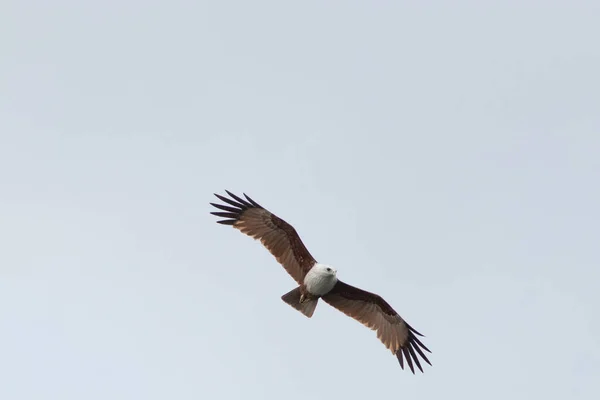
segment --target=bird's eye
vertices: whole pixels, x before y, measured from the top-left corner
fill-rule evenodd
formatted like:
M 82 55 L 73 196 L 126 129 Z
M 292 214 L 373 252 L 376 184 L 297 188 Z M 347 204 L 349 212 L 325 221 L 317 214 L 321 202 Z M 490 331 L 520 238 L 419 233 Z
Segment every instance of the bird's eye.
M 325 269 L 329 272 L 331 272 L 331 268 L 329 268 Z

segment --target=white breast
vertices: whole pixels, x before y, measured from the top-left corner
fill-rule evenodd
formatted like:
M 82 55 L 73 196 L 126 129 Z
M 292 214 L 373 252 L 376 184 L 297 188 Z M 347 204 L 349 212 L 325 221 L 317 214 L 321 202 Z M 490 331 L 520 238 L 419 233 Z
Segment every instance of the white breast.
M 328 293 L 333 288 L 337 281 L 335 270 L 327 271 L 328 267 L 321 264 L 315 264 L 305 277 L 304 282 L 307 290 L 312 294 L 318 296 L 322 296 Z

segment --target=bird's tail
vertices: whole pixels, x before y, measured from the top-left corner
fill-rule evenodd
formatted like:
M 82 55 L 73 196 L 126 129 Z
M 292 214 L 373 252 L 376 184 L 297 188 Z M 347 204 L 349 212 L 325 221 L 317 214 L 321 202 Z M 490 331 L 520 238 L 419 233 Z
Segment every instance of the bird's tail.
M 305 301 L 301 303 L 300 301 L 301 297 L 301 291 L 299 286 L 291 291 L 285 294 L 280 298 L 285 302 L 299 311 L 307 317 L 310 318 L 313 314 L 318 302 L 319 298 L 309 299 L 305 299 Z

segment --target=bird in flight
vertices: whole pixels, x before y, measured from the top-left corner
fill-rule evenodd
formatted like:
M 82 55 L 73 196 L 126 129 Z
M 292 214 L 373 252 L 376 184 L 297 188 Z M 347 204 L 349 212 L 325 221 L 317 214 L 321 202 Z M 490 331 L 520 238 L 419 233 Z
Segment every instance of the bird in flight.
M 299 286 L 282 296 L 282 300 L 309 318 L 312 316 L 320 299 L 371 329 L 376 331 L 378 339 L 396 356 L 403 370 L 405 361 L 414 375 L 414 364 L 423 373 L 419 356 L 430 365 L 432 365 L 422 350 L 432 353 L 417 337 L 422 335 L 412 327 L 380 296 L 347 284 L 337 278 L 337 270 L 330 266 L 316 261 L 305 246 L 293 226 L 261 206 L 245 194 L 243 199 L 226 190 L 230 198 L 218 194 L 214 195 L 225 204 L 209 203 L 221 211 L 210 212 L 215 216 L 225 218 L 216 222 L 225 225 L 230 225 L 245 234 L 261 242 L 298 284 Z

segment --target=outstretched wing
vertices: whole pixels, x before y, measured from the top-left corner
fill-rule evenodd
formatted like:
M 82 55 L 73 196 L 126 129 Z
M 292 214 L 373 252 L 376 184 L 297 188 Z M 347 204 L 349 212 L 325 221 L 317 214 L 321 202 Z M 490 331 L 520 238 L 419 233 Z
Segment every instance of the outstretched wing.
M 338 281 L 332 290 L 322 297 L 324 301 L 373 330 L 377 331 L 377 336 L 382 342 L 398 359 L 400 365 L 404 370 L 404 357 L 414 375 L 413 362 L 423 372 L 418 356 L 431 365 L 423 351 L 431 352 L 416 336 L 423 336 L 404 321 L 390 305 L 378 295 L 362 290 L 342 282 Z
M 302 284 L 306 274 L 316 262 L 305 246 L 294 228 L 282 219 L 265 209 L 245 194 L 243 199 L 226 190 L 226 192 L 232 199 L 216 194 L 218 198 L 229 205 L 209 203 L 224 212 L 211 212 L 211 214 L 227 219 L 216 221 L 221 224 L 230 225 L 252 238 L 260 240 L 276 259 L 298 283 Z

